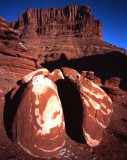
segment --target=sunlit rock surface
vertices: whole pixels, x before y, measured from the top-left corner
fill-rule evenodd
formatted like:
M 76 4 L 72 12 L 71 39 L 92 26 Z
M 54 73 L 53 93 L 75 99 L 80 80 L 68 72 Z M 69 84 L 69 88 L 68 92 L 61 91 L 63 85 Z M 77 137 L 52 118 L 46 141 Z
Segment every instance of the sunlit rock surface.
M 13 123 L 13 138 L 20 146 L 22 148 L 28 153 L 36 157 L 48 157 L 46 158 L 57 156 L 60 150 L 64 147 L 65 143 L 65 127 L 63 113 L 60 99 L 58 94 L 56 84 L 55 86 L 54 82 L 47 78 L 42 74 L 38 74 L 40 75 L 34 75 L 30 82 L 28 83 L 21 96 L 21 101 L 19 104 L 17 113 Z
M 11 133 L 12 125 L 12 117 L 11 112 L 16 113 L 17 109 L 11 105 L 10 100 L 13 96 L 16 100 L 23 96 L 19 93 L 23 93 L 25 84 L 20 88 L 22 77 L 39 68 L 45 67 L 52 73 L 56 68 L 67 67 L 73 68 L 79 72 L 85 71 L 87 73 L 82 76 L 99 85 L 107 93 L 112 100 L 112 104 L 114 109 L 111 118 L 111 122 L 104 132 L 102 142 L 96 147 L 92 148 L 84 142 L 82 128 L 79 124 L 81 124 L 83 118 L 80 116 L 83 110 L 80 107 L 76 109 L 77 104 L 83 105 L 80 97 L 75 85 L 69 81 L 65 81 L 62 79 L 56 81 L 58 76 L 47 76 L 57 84 L 59 93 L 59 97 L 65 99 L 66 97 L 68 102 L 62 101 L 62 106 L 64 106 L 65 110 L 63 110 L 66 124 L 66 132 L 68 136 L 66 136 L 65 148 L 62 149 L 59 154 L 57 159 L 63 160 L 64 159 L 77 159 L 81 160 L 86 159 L 101 159 L 105 160 L 109 159 L 116 160 L 122 160 L 126 159 L 127 155 L 127 90 L 127 66 L 126 68 L 127 61 L 126 50 L 110 44 L 98 38 L 93 38 L 85 36 L 82 31 L 75 34 L 72 33 L 72 30 L 68 29 L 66 31 L 62 30 L 62 34 L 57 34 L 57 32 L 51 31 L 49 36 L 49 31 L 46 30 L 46 34 L 39 34 L 32 28 L 28 26 L 16 30 L 8 28 L 9 24 L 4 18 L 0 17 L 0 138 L 0 160 L 15 159 L 20 160 L 22 159 L 33 160 L 33 157 L 32 157 L 21 149 L 18 144 L 12 142 L 12 137 Z M 15 89 L 13 92 L 10 99 L 10 90 Z M 15 106 L 19 106 L 19 102 L 15 102 Z M 20 91 L 14 97 L 19 87 Z M 73 102 L 69 100 L 73 98 Z
M 18 108 L 17 112 L 14 118 L 13 125 L 13 140 L 24 150 L 31 155 L 37 157 L 54 157 L 58 156 L 60 151 L 65 147 L 65 128 L 67 134 L 69 138 L 77 141 L 82 136 L 82 144 L 86 141 L 89 146 L 93 147 L 98 146 L 102 139 L 104 130 L 109 124 L 111 117 L 111 113 L 113 112 L 112 103 L 111 99 L 108 96 L 100 87 L 86 78 L 81 76 L 78 72 L 73 69 L 65 67 L 61 70 L 57 69 L 50 73 L 47 69 L 43 68 L 33 72 L 23 77 L 24 83 L 17 89 L 12 92 L 12 107 L 16 106 L 15 100 L 15 96 L 20 91 L 20 87 L 24 88 L 19 99 Z M 77 95 L 73 100 L 73 94 L 71 99 L 68 100 L 67 94 L 70 93 Z M 69 80 L 69 86 L 73 85 L 77 90 L 77 91 L 63 84 L 68 84 Z M 62 91 L 65 96 L 63 98 L 61 95 Z M 75 105 L 72 105 L 74 101 Z M 67 112 L 70 114 L 67 116 Z M 67 130 L 69 126 L 70 130 Z M 67 106 L 64 105 L 67 103 Z M 77 140 L 75 136 L 77 136 Z M 72 137 L 71 132 L 73 135 Z

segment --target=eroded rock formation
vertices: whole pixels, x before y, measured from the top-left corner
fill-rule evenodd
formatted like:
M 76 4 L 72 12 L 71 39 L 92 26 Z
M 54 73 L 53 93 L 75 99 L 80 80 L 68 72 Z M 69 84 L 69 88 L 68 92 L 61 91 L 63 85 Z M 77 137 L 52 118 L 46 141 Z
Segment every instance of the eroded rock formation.
M 23 151 L 18 145 L 11 142 L 12 136 L 10 130 L 13 119 L 11 113 L 13 109 L 16 114 L 17 108 L 11 108 L 10 99 L 15 98 L 15 105 L 12 106 L 20 106 L 16 100 L 25 95 L 23 91 L 26 84 L 30 82 L 37 73 L 35 70 L 43 67 L 39 64 L 53 72 L 51 74 L 46 70 L 39 69 L 39 72 L 47 77 L 47 78 L 56 83 L 60 98 L 66 99 L 66 101 L 62 101 L 62 105 L 64 105 L 64 112 L 66 127 L 66 133 L 70 138 L 66 137 L 65 147 L 59 153 L 58 159 L 80 159 L 78 160 L 87 159 L 101 159 L 105 160 L 109 159 L 116 160 L 125 160 L 127 156 L 127 113 L 127 66 L 126 68 L 127 61 L 127 54 L 126 50 L 117 47 L 101 40 L 96 36 L 88 36 L 84 31 L 83 26 L 86 21 L 80 17 L 74 21 L 68 18 L 63 20 L 60 15 L 55 17 L 57 21 L 52 18 L 53 23 L 49 20 L 48 9 L 46 9 L 43 19 L 47 24 L 46 31 L 42 30 L 42 26 L 39 21 L 40 19 L 38 14 L 37 26 L 34 24 L 37 10 L 32 9 L 28 9 L 28 12 L 33 16 L 30 16 L 28 21 L 21 16 L 22 21 L 18 27 L 19 22 L 16 21 L 11 24 L 12 28 L 9 28 L 9 24 L 4 18 L 0 17 L 0 118 L 0 159 L 23 159 L 32 160 L 33 158 Z M 84 141 L 81 123 L 83 119 L 81 115 L 83 111 L 82 108 L 76 106 L 82 106 L 82 103 L 80 95 L 76 85 L 70 80 L 62 80 L 62 76 L 60 71 L 55 68 L 66 67 L 74 68 L 84 77 L 95 83 L 105 90 L 108 95 L 112 99 L 114 111 L 112 115 L 110 126 L 104 131 L 103 138 L 99 146 L 91 149 Z M 75 31 L 70 28 L 74 23 L 77 28 Z M 63 28 L 61 32 L 61 26 L 69 25 L 69 28 L 65 28 Z M 88 22 L 91 19 L 89 15 L 85 17 Z M 13 92 L 10 98 L 10 90 L 16 88 Z M 56 26 L 59 26 L 56 33 L 54 30 Z M 24 76 L 34 71 L 29 77 Z M 93 27 L 90 22 L 91 29 L 89 29 L 91 33 Z M 88 7 L 79 7 L 81 10 Z M 53 27 L 53 31 L 50 27 L 50 24 Z M 60 22 L 57 17 L 61 17 Z M 15 25 L 16 30 L 12 29 Z M 25 23 L 29 21 L 29 25 Z M 23 87 L 19 87 L 21 83 Z M 73 98 L 73 102 L 69 100 Z M 65 10 L 62 7 L 61 10 Z M 39 9 L 37 13 L 40 13 Z M 40 27 L 38 29 L 38 23 Z M 74 132 L 71 132 L 72 128 Z M 59 9 L 54 9 L 58 11 Z M 34 10 L 35 16 L 33 13 Z M 18 92 L 18 94 L 14 94 Z
M 88 6 L 69 5 L 63 8 L 52 8 L 48 9 L 44 8 L 38 9 L 28 8 L 24 13 L 20 14 L 19 19 L 11 22 L 10 26 L 14 29 L 19 33 L 21 39 L 29 51 L 29 53 L 37 57 L 39 63 L 43 64 L 48 61 L 59 60 L 63 55 L 69 60 L 97 54 L 103 54 L 108 53 L 112 51 L 119 51 L 125 54 L 125 50 L 112 45 L 106 42 L 102 41 L 102 26 L 101 22 L 94 17 L 91 10 Z
M 7 85 L 5 80 L 8 76 L 8 81 L 10 81 L 10 83 L 13 83 L 14 87 L 16 85 L 16 81 L 14 80 L 19 80 L 23 75 L 27 74 L 36 69 L 39 68 L 39 64 L 37 62 L 37 58 L 33 56 L 28 53 L 27 49 L 21 41 L 19 37 L 18 32 L 10 28 L 9 29 L 9 25 L 4 18 L 0 17 L 0 56 L 0 69 L 5 73 L 7 73 L 7 77 L 5 77 L 1 74 L 0 76 L 2 80 L 1 83 L 2 83 L 0 87 L 6 87 L 4 88 L 8 91 L 12 85 L 12 84 L 8 85 Z
M 108 125 L 110 121 L 111 117 L 111 113 L 113 112 L 112 103 L 111 99 L 108 96 L 102 89 L 94 83 L 90 81 L 86 78 L 81 76 L 78 72 L 72 69 L 68 68 L 62 68 L 62 72 L 57 69 L 51 73 L 46 69 L 41 69 L 33 72 L 25 76 L 22 81 L 24 86 L 25 81 L 27 83 L 24 89 L 19 98 L 18 110 L 14 119 L 13 124 L 13 140 L 18 143 L 20 147 L 24 149 L 28 153 L 36 157 L 48 157 L 58 156 L 60 151 L 64 148 L 65 144 L 65 132 L 64 128 L 66 125 L 66 132 L 69 137 L 68 128 L 68 124 L 71 132 L 76 134 L 76 122 L 82 130 L 78 130 L 77 138 L 79 138 L 78 134 L 84 138 L 89 146 L 93 147 L 98 146 L 102 139 L 104 130 Z M 68 91 L 72 88 L 65 88 L 65 86 L 61 86 L 62 90 L 60 89 L 59 84 L 60 80 L 64 83 L 68 83 L 68 79 L 71 86 L 74 84 L 81 101 L 81 105 L 77 102 L 73 110 L 71 105 L 70 101 L 78 102 L 78 98 L 77 96 L 75 100 L 71 99 L 68 101 L 67 97 L 61 97 L 61 92 L 64 92 L 63 95 L 69 94 L 66 92 L 72 92 L 74 91 Z M 13 109 L 16 104 L 15 102 L 15 96 L 21 88 L 17 89 L 12 92 L 12 97 L 11 102 Z M 82 110 L 80 117 L 79 118 L 79 113 L 74 111 L 76 108 Z M 68 109 L 70 116 L 66 117 L 67 111 Z M 66 118 L 70 120 L 69 125 L 68 122 Z M 63 104 L 68 103 L 66 107 Z M 64 118 L 65 116 L 65 125 L 64 122 Z M 75 112 L 75 118 L 73 112 Z M 64 110 L 64 115 L 62 114 Z M 75 138 L 72 139 L 75 141 Z M 81 121 L 78 120 L 81 119 Z
M 56 8 L 44 9 L 46 8 L 36 9 L 28 8 L 26 12 L 22 14 L 20 14 L 19 19 L 17 22 L 12 21 L 11 26 L 14 29 L 23 29 L 22 31 L 24 34 L 25 37 L 28 34 L 24 31 L 27 29 L 32 29 L 32 31 L 40 35 L 52 35 L 50 36 L 57 35 L 80 35 L 80 34 L 86 37 L 93 37 L 98 39 L 102 39 L 102 25 L 100 21 L 95 19 L 95 18 L 92 14 L 92 13 L 91 9 L 87 6 L 80 6 L 74 5 L 70 5 L 63 8 Z

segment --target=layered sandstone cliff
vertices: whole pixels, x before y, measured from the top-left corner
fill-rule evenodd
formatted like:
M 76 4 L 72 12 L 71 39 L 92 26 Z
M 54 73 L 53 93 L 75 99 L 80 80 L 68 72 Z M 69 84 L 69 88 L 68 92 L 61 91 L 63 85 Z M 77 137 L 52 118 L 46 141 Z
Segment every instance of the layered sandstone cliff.
M 18 82 L 26 74 L 39 68 L 40 64 L 52 71 L 57 68 L 65 67 L 70 67 L 78 71 L 82 75 L 95 83 L 104 89 L 111 99 L 113 103 L 113 109 L 114 111 L 111 119 L 111 123 L 104 133 L 102 142 L 98 147 L 91 149 L 88 145 L 77 143 L 66 137 L 65 149 L 61 150 L 58 160 L 67 159 L 77 159 L 81 160 L 86 159 L 101 159 L 105 160 L 109 159 L 116 160 L 124 160 L 127 156 L 127 107 L 127 66 L 126 68 L 127 61 L 126 50 L 119 48 L 101 40 L 102 38 L 102 31 L 101 23 L 94 18 L 89 7 L 71 5 L 64 8 L 40 9 L 41 10 L 29 9 L 23 14 L 21 14 L 18 21 L 14 21 L 10 24 L 12 28 L 9 28 L 9 23 L 4 20 L 1 16 L 0 19 L 0 118 L 0 159 L 4 160 L 9 159 L 22 159 L 33 160 L 33 158 L 24 152 L 15 144 L 10 141 L 11 138 L 9 130 L 12 128 L 10 119 L 12 108 L 16 114 L 17 108 L 10 106 L 10 90 L 21 83 Z M 72 116 L 81 117 L 81 113 L 78 111 L 74 112 L 74 108 L 77 96 L 73 90 L 71 91 L 72 86 L 65 83 L 59 83 L 61 89 L 59 93 L 63 96 L 64 103 L 66 96 L 68 104 L 63 106 L 70 110 L 69 111 L 70 115 L 66 117 L 68 120 L 68 128 L 72 130 L 72 125 L 70 125 L 71 119 L 73 120 L 76 125 L 76 129 L 78 129 L 77 119 Z M 79 129 L 76 135 L 74 131 L 70 132 L 71 136 L 75 135 L 78 141 L 80 140 L 80 131 Z M 15 98 L 16 100 L 21 97 L 22 89 L 22 88 Z M 26 100 L 25 103 L 30 100 L 31 94 L 27 99 L 25 95 Z M 78 104 L 76 109 L 81 109 Z M 73 101 L 74 105 L 71 105 Z M 22 102 L 22 106 L 25 108 Z
M 94 17 L 91 10 L 88 6 L 69 5 L 64 8 L 55 8 L 45 9 L 47 8 L 36 9 L 28 8 L 24 13 L 20 14 L 19 19 L 10 23 L 11 28 L 15 29 L 19 34 L 21 39 L 24 43 L 28 50 L 30 54 L 35 56 L 40 64 L 44 64 L 45 62 L 50 61 L 59 60 L 63 54 L 68 60 L 75 59 L 98 54 L 103 54 L 108 53 L 114 51 L 119 51 L 125 54 L 125 50 L 112 45 L 102 40 L 102 26 L 101 22 Z
M 11 27 L 15 29 L 22 29 L 25 27 L 31 27 L 35 33 L 39 34 L 40 35 L 75 35 L 73 36 L 81 35 L 87 37 L 91 37 L 99 39 L 102 39 L 102 25 L 100 21 L 95 19 L 95 18 L 92 14 L 92 13 L 91 9 L 87 6 L 80 6 L 74 5 L 70 5 L 63 8 L 55 8 L 45 9 L 47 8 L 36 9 L 28 8 L 26 12 L 22 14 L 20 14 L 19 19 L 18 21 L 14 21 L 11 23 Z
M 4 90 L 6 92 L 10 90 L 13 86 L 16 86 L 16 81 L 18 80 L 24 75 L 31 72 L 32 71 L 37 69 L 37 61 L 36 57 L 32 56 L 27 52 L 27 48 L 25 46 L 20 40 L 18 33 L 18 32 L 10 28 L 9 29 L 9 24 L 4 18 L 0 17 L 0 80 L 1 86 L 0 84 L 0 89 Z

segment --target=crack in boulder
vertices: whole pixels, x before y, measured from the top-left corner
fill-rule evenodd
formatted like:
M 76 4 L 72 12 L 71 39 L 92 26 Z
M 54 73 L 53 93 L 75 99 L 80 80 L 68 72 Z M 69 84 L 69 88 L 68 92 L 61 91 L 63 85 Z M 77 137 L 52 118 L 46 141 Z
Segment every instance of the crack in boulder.
M 102 140 L 104 129 L 109 125 L 111 117 L 113 111 L 112 102 L 108 95 L 97 85 L 81 75 L 75 70 L 70 68 L 65 67 L 60 70 L 58 68 L 51 73 L 46 69 L 38 70 L 31 73 L 22 78 L 22 85 L 14 90 L 11 94 L 11 98 L 9 102 L 5 106 L 5 108 L 16 109 L 14 113 L 8 126 L 5 127 L 9 137 L 12 130 L 13 140 L 20 145 L 19 146 L 29 154 L 36 157 L 41 157 L 45 158 L 56 157 L 62 149 L 64 149 L 66 143 L 65 139 L 67 134 L 68 137 L 74 141 L 80 143 L 86 143 L 92 147 L 99 145 Z M 5 110 L 5 120 L 7 115 L 9 110 Z

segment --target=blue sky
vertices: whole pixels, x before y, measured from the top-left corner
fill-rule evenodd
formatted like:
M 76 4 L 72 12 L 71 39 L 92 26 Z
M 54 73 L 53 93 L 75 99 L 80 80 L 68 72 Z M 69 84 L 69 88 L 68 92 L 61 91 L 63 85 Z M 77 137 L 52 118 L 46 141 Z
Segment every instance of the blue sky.
M 103 25 L 103 40 L 104 40 L 114 45 L 127 49 L 127 0 L 1 0 L 0 5 L 0 15 L 4 17 L 7 21 L 15 20 L 18 19 L 18 15 L 26 10 L 26 8 L 39 8 L 44 7 L 48 8 L 53 7 L 63 7 L 71 3 L 74 4 L 82 5 L 86 5 L 87 4 L 92 10 L 93 14 L 96 18 L 101 20 Z

